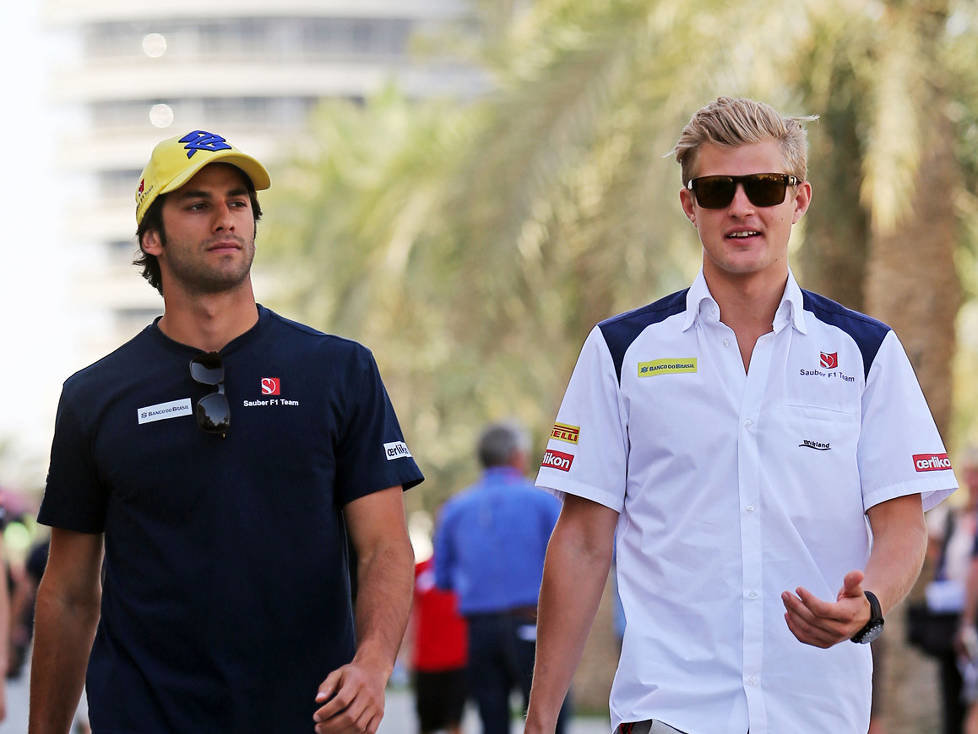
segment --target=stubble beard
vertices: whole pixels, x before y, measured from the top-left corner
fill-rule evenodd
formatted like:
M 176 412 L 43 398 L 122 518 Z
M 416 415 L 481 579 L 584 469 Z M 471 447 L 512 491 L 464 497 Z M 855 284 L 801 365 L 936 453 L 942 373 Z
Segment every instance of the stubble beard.
M 217 265 L 208 265 L 203 258 L 174 256 L 176 251 L 172 246 L 168 253 L 167 263 L 170 277 L 189 293 L 200 295 L 211 295 L 235 290 L 245 282 L 249 275 L 255 252 L 254 239 L 248 240 L 236 236 L 242 247 L 240 259 L 230 255 L 231 265 L 223 262 L 224 258 L 220 258 Z M 200 244 L 197 249 L 206 254 L 205 244 Z

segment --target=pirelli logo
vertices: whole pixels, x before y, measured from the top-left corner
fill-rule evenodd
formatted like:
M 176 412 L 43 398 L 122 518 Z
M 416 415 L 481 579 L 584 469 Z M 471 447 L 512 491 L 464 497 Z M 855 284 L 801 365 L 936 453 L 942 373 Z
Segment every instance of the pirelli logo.
M 697 358 L 692 357 L 690 358 L 673 358 L 661 359 L 643 362 L 639 362 L 637 367 L 638 377 L 650 377 L 665 374 L 688 373 L 693 373 L 697 372 Z
M 550 437 L 554 439 L 573 444 L 577 444 L 579 439 L 580 427 L 567 424 L 555 423 Z

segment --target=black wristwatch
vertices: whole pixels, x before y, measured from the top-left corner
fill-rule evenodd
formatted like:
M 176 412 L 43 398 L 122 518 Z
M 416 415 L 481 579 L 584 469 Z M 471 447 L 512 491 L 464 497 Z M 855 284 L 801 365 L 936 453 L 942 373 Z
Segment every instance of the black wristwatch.
M 880 604 L 875 594 L 869 591 L 864 591 L 865 595 L 870 604 L 870 608 L 871 612 L 869 621 L 850 639 L 853 643 L 866 644 L 875 640 L 881 635 L 884 625 L 884 621 Z

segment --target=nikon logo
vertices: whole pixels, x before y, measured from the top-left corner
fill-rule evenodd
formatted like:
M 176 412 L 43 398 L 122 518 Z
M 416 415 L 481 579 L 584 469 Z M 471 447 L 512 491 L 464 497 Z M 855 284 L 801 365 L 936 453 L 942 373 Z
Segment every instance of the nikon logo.
M 542 462 L 542 466 L 551 468 L 566 472 L 570 470 L 572 464 L 574 459 L 573 455 L 559 451 L 547 450 L 544 455 Z

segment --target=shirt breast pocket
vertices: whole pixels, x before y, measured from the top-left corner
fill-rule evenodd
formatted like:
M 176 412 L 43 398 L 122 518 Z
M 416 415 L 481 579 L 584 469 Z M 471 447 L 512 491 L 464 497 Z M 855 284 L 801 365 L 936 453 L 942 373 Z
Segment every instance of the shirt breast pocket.
M 782 409 L 782 417 L 786 449 L 798 458 L 793 463 L 803 476 L 829 481 L 840 472 L 854 470 L 856 466 L 856 454 L 860 430 L 860 416 L 857 412 L 819 404 L 785 404 Z

